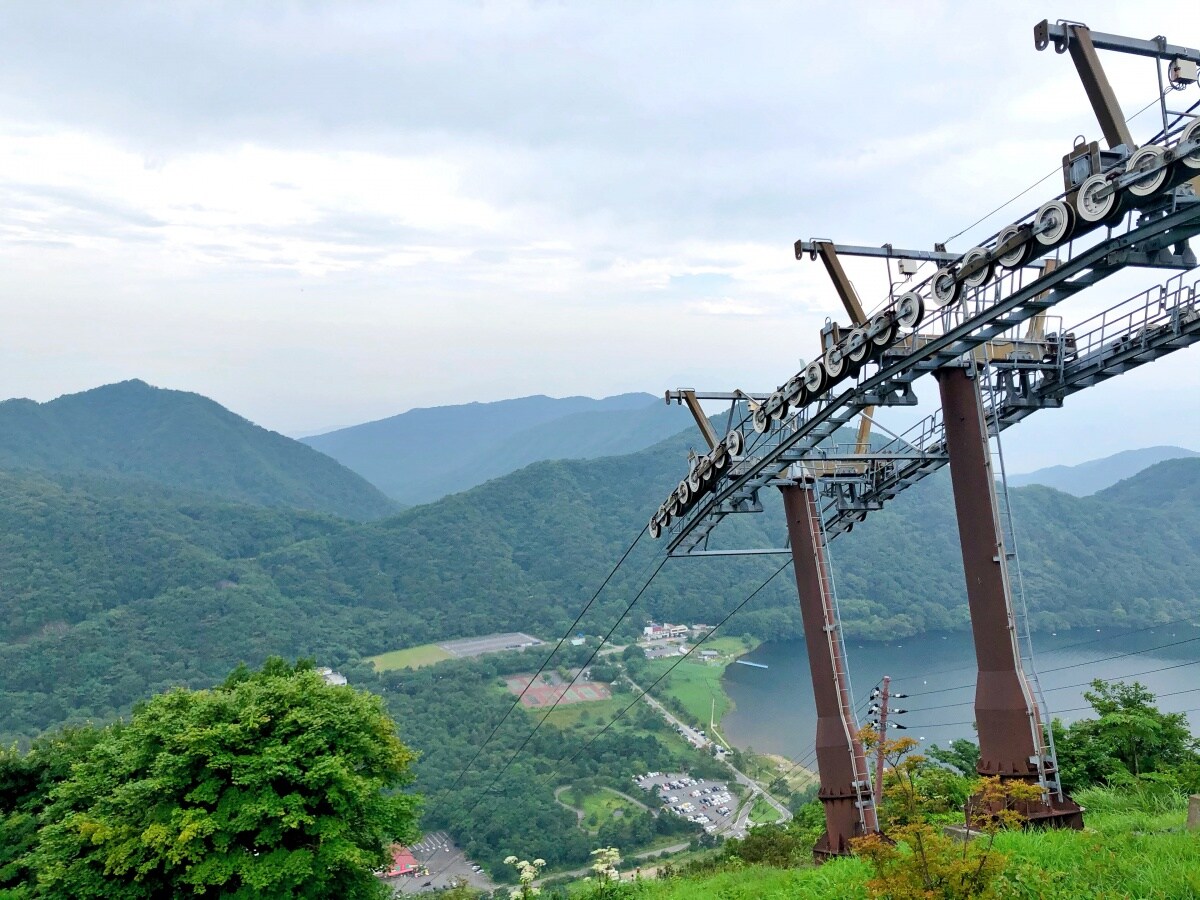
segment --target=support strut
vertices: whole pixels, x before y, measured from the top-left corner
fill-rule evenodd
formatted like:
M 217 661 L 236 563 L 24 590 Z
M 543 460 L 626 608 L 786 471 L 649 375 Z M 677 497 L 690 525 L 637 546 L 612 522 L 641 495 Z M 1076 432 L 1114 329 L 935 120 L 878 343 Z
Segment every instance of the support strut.
M 1022 665 L 1007 569 L 1007 555 L 1000 522 L 984 414 L 978 384 L 963 367 L 937 370 L 966 583 L 978 672 L 974 707 L 980 747 L 979 774 L 1043 784 L 1048 778 L 1057 783 L 1057 773 L 1045 770 L 1048 763 L 1042 750 L 1042 718 Z M 1054 791 L 1046 793 L 1042 802 L 1023 810 L 1030 821 L 1075 828 L 1082 827 L 1082 810 L 1066 796 Z
M 827 830 L 812 850 L 817 861 L 850 853 L 850 840 L 878 830 L 865 755 L 856 730 L 831 580 L 825 541 L 816 494 L 812 486 L 794 484 L 781 487 L 795 571 L 817 714 L 816 753 L 820 798 L 824 807 Z

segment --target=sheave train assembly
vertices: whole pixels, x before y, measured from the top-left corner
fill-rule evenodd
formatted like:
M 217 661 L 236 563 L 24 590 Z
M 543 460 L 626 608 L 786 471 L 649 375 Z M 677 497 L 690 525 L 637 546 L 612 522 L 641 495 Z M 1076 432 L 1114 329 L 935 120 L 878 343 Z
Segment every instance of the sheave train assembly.
M 666 401 L 688 404 L 709 450 L 690 459 L 688 473 L 649 519 L 650 535 L 666 538 L 673 557 L 790 553 L 794 564 L 817 710 L 816 758 L 827 831 L 814 851 L 818 859 L 847 852 L 851 838 L 879 829 L 854 709 L 826 543 L 920 479 L 949 463 L 978 668 L 975 707 L 982 775 L 1022 779 L 1040 785 L 1043 799 L 1024 810 L 1032 822 L 1080 828 L 1083 814 L 1060 787 L 1048 711 L 1036 677 L 1004 476 L 999 432 L 1039 409 L 1061 407 L 1064 397 L 1200 340 L 1200 282 L 1187 280 L 1198 262 L 1187 241 L 1200 231 L 1200 102 L 1194 102 L 1200 51 L 1155 38 L 1144 40 L 1094 32 L 1080 23 L 1043 21 L 1034 28 L 1035 47 L 1071 56 L 1106 144 L 1079 140 L 1062 161 L 1063 191 L 966 252 L 848 246 L 821 239 L 795 242 L 795 256 L 821 260 L 850 319 L 847 324 L 828 323 L 821 331 L 820 355 L 769 393 L 674 390 Z M 1156 134 L 1137 144 L 1104 72 L 1098 50 L 1148 57 L 1157 72 Z M 1075 325 L 1053 327 L 1049 309 L 1128 267 L 1175 271 L 1166 281 Z M 773 486 L 782 492 L 789 544 L 783 547 L 722 547 L 717 528 L 728 515 L 762 511 L 760 491 Z M 942 409 L 902 434 L 892 434 L 873 417 L 876 406 L 914 406 L 913 381 L 929 372 L 937 381 Z M 892 288 L 880 306 L 866 312 L 839 260 L 846 255 L 884 259 Z M 729 401 L 729 431 L 721 438 L 701 410 L 700 401 Z M 842 438 L 854 418 L 860 419 L 854 440 Z

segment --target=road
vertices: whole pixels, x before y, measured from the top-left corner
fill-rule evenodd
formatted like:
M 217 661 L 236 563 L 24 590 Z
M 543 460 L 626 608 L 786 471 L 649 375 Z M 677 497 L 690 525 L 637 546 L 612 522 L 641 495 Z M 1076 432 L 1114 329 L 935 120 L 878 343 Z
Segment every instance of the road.
M 792 814 L 787 807 L 767 792 L 754 780 L 736 768 L 726 758 L 725 763 L 733 774 L 736 781 L 748 789 L 748 798 L 741 808 L 735 822 L 721 832 L 734 836 L 744 836 L 749 826 L 749 816 L 758 795 L 763 796 L 770 805 L 779 812 L 781 825 L 792 818 Z M 705 737 L 681 721 L 669 711 L 658 701 L 646 693 L 626 676 L 625 680 L 637 691 L 641 694 L 644 701 L 678 731 L 682 729 L 683 737 L 698 748 L 708 743 Z

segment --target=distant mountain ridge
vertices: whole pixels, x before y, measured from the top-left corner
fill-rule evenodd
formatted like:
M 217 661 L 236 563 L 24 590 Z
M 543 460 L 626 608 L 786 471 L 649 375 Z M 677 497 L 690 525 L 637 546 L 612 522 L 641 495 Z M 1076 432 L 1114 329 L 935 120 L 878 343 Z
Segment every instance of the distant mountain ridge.
M 470 490 L 376 522 L 358 523 L 290 510 L 230 504 L 143 483 L 125 490 L 111 479 L 0 472 L 0 741 L 59 722 L 111 716 L 138 697 L 171 684 L 209 685 L 240 660 L 256 664 L 269 654 L 318 657 L 353 675 L 359 658 L 387 649 L 498 631 L 561 634 L 677 478 L 694 435 L 687 430 L 648 449 L 627 456 L 539 462 Z M 1162 463 L 1095 497 L 1078 498 L 1038 485 L 1011 491 L 1031 621 L 1037 629 L 1162 622 L 1200 614 L 1200 569 L 1192 563 L 1200 538 L 1200 458 Z M 964 581 L 948 475 L 944 470 L 906 492 L 831 545 L 845 632 L 859 639 L 892 639 L 931 630 L 963 630 L 967 627 Z M 771 570 L 762 557 L 672 562 L 650 585 L 616 637 L 626 639 L 647 619 L 718 621 Z M 739 613 L 727 630 L 776 640 L 797 637 L 803 631 L 793 587 L 780 577 Z M 600 635 L 613 626 L 664 547 L 645 537 L 575 629 Z M 767 515 L 736 516 L 712 548 L 778 545 L 785 539 L 778 495 L 766 494 Z
M 687 428 L 692 421 L 686 410 L 644 393 L 630 393 L 599 399 L 584 397 L 553 398 L 539 395 L 489 403 L 476 403 L 416 409 L 395 416 L 300 439 L 367 479 L 396 501 L 409 505 L 428 503 L 446 495 L 463 491 L 536 462 L 551 459 L 587 459 L 637 452 Z
M 207 493 L 228 500 L 268 506 L 309 509 L 359 520 L 374 519 L 396 512 L 398 508 L 371 484 L 328 457 L 299 442 L 255 425 L 200 394 L 155 388 L 139 380 L 130 380 L 39 403 L 24 398 L 0 402 L 0 468 L 55 473 L 82 473 L 147 480 L 170 487 Z
M 1010 486 L 1037 484 L 1051 487 L 1076 496 L 1088 496 L 1111 486 L 1165 460 L 1200 456 L 1197 451 L 1175 446 L 1154 446 L 1120 452 L 1110 456 L 1085 462 L 1072 466 L 1058 465 L 1037 470 L 1030 473 L 1011 475 L 1007 479 Z

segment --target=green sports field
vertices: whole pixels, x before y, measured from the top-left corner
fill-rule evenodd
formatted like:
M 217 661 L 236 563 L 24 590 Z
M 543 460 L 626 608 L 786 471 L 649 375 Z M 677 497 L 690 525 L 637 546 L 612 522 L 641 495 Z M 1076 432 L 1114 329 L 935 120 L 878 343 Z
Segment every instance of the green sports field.
M 434 643 L 400 650 L 391 651 L 372 657 L 368 658 L 378 672 L 405 668 L 418 668 L 452 658 L 452 655 Z

